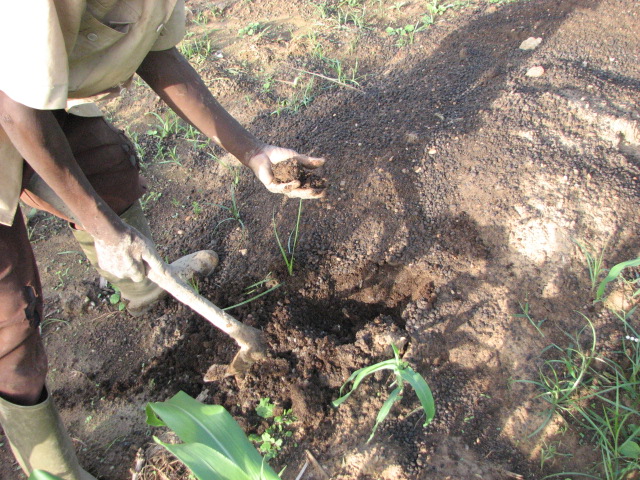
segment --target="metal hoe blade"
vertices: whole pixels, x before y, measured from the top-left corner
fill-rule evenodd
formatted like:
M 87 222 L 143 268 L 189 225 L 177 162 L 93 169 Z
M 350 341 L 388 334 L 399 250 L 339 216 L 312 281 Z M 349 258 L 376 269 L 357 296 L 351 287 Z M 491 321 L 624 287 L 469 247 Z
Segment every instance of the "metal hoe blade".
M 148 278 L 158 285 L 182 303 L 186 305 L 201 315 L 216 327 L 224 332 L 234 339 L 240 348 L 227 370 L 227 375 L 241 375 L 247 372 L 252 364 L 266 356 L 266 345 L 261 331 L 240 322 L 197 293 L 189 286 L 164 262 L 158 257 L 151 262 L 147 261 L 149 265 Z

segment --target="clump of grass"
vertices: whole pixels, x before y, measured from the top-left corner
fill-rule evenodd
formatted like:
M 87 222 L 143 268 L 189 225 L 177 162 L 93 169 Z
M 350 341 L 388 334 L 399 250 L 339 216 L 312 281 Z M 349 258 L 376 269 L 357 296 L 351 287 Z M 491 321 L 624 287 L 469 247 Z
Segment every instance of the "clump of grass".
M 604 248 L 598 253 L 594 253 L 594 248 L 586 243 L 582 243 L 574 239 L 574 242 L 579 248 L 585 258 L 589 274 L 592 290 L 595 290 L 597 284 L 603 270 L 603 262 L 605 249 Z
M 180 53 L 192 63 L 195 64 L 200 64 L 206 61 L 210 54 L 213 48 L 211 40 L 207 34 L 200 36 L 195 36 L 193 32 L 190 32 L 186 34 L 184 41 L 178 46 Z
M 602 476 L 594 476 L 589 473 L 563 472 L 550 476 L 578 475 L 609 480 L 626 480 L 629 474 L 640 469 L 640 335 L 635 327 L 637 311 L 635 307 L 626 312 L 612 312 L 613 318 L 619 322 L 620 330 L 613 348 L 604 348 L 593 323 L 586 315 L 580 314 L 586 325 L 574 334 L 564 333 L 568 340 L 566 344 L 550 344 L 543 352 L 545 359 L 539 370 L 538 380 L 521 380 L 521 382 L 535 385 L 540 392 L 536 397 L 549 404 L 544 420 L 531 436 L 538 434 L 557 413 L 586 435 L 582 438 L 592 443 L 600 450 L 601 458 L 596 467 Z M 615 265 L 600 283 L 596 295 L 597 299 L 602 298 L 606 286 L 620 276 L 624 268 L 640 265 L 640 258 Z M 602 261 L 591 255 L 585 255 L 593 285 L 598 281 Z M 535 324 L 527 307 L 523 314 Z M 636 289 L 635 295 L 640 294 L 640 289 Z
M 401 360 L 397 347 L 392 345 L 394 358 L 357 370 L 350 376 L 340 389 L 341 396 L 332 402 L 333 407 L 337 407 L 346 400 L 358 387 L 365 378 L 370 375 L 382 370 L 391 370 L 396 378 L 393 384 L 397 386 L 391 393 L 379 411 L 373 429 L 367 442 L 371 441 L 379 425 L 385 420 L 394 404 L 402 399 L 402 395 L 406 382 L 415 390 L 426 417 L 423 426 L 427 426 L 433 419 L 435 415 L 435 403 L 430 389 L 424 378 L 410 367 L 407 362 Z M 346 394 L 342 395 L 345 387 L 352 382 L 351 388 Z

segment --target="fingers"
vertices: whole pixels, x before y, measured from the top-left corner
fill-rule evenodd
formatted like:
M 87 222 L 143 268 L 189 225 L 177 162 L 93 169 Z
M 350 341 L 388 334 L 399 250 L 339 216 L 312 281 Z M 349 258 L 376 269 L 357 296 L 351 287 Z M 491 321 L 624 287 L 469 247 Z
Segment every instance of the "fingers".
M 312 199 L 319 199 L 324 197 L 327 191 L 323 188 L 301 187 L 284 194 L 289 198 Z
M 284 194 L 288 196 L 294 191 L 299 188 L 301 184 L 299 180 L 294 180 L 290 182 L 282 182 L 282 183 L 274 181 L 270 183 L 265 185 L 268 190 L 273 193 Z

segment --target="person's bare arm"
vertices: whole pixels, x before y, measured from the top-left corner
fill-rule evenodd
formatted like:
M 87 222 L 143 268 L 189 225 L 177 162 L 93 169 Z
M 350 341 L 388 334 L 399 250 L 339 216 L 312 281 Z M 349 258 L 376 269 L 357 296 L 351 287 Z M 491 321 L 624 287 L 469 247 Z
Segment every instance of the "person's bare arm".
M 325 192 L 300 187 L 299 183 L 280 184 L 275 182 L 272 170 L 272 164 L 291 159 L 308 168 L 316 168 L 324 164 L 324 159 L 299 154 L 292 150 L 265 144 L 241 126 L 217 101 L 210 92 L 199 75 L 176 48 L 149 53 L 137 72 L 149 85 L 175 112 L 250 168 L 258 178 L 270 191 L 305 198 L 318 198 Z
M 14 101 L 0 90 L 0 124 L 13 144 L 22 156 L 73 212 L 83 228 L 96 239 L 96 246 L 101 266 L 115 275 L 140 280 L 144 275 L 144 267 L 141 254 L 146 253 L 147 242 L 140 234 L 126 225 L 97 194 L 76 162 L 66 138 L 52 112 L 34 109 Z

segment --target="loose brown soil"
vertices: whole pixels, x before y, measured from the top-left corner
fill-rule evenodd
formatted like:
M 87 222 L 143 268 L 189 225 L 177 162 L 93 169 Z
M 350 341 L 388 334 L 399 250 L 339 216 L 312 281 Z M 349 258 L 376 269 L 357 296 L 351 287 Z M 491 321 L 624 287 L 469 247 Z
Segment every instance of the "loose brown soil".
M 35 251 L 45 286 L 46 322 L 42 329 L 50 359 L 49 385 L 87 469 L 102 479 L 129 480 L 138 452 L 146 456 L 148 479 L 155 464 L 173 478 L 188 478 L 169 459 L 151 455 L 152 435 L 160 432 L 145 425 L 144 406 L 183 391 L 206 402 L 225 405 L 247 433 L 261 433 L 267 425 L 254 411 L 263 396 L 297 415 L 292 437 L 271 464 L 293 480 L 311 454 L 314 460 L 302 479 L 536 479 L 557 471 L 585 471 L 599 457 L 573 430 L 556 419 L 538 435 L 529 436 L 541 424 L 544 406 L 535 400 L 535 389 L 516 380 L 535 378 L 544 347 L 583 326 L 578 310 L 592 317 L 602 338 L 617 340 L 622 331 L 601 305 L 592 307 L 588 271 L 574 239 L 605 252 L 606 266 L 638 255 L 640 244 L 638 215 L 640 162 L 640 50 L 638 2 L 631 0 L 539 0 L 493 3 L 483 0 L 460 2 L 415 36 L 413 44 L 402 46 L 384 29 L 414 24 L 425 10 L 425 2 L 365 1 L 368 28 L 338 21 L 336 2 L 327 2 L 324 11 L 306 0 L 217 2 L 189 1 L 191 42 L 210 31 L 211 49 L 204 60 L 194 55 L 192 61 L 223 104 L 262 140 L 328 159 L 318 175 L 329 181 L 326 199 L 304 202 L 292 276 L 288 275 L 274 236 L 273 219 L 285 241 L 295 224 L 299 202 L 269 193 L 244 169 L 233 192 L 240 216 L 231 215 L 234 160 L 216 149 L 220 162 L 181 132 L 159 138 L 148 131 L 159 122 L 150 112 L 166 115 L 166 109 L 143 84 L 103 107 L 116 124 L 138 138 L 150 194 L 144 204 L 161 255 L 174 259 L 193 250 L 211 248 L 221 256 L 218 271 L 199 283 L 200 293 L 223 308 L 247 300 L 246 287 L 262 280 L 282 287 L 229 313 L 266 333 L 271 353 L 242 380 L 228 377 L 205 383 L 203 376 L 212 364 L 227 365 L 236 353 L 235 343 L 178 302 L 166 300 L 144 317 L 134 319 L 114 307 L 62 222 L 37 213 L 29 219 Z M 353 370 L 391 357 L 392 341 L 432 387 L 437 406 L 435 421 L 425 428 L 415 394 L 408 392 L 370 443 L 365 443 L 390 386 L 386 374 L 370 378 L 338 410 L 329 405 Z M 5 441 L 0 436 L 0 478 L 20 478 Z M 526 300 L 536 320 L 546 319 L 543 338 L 528 320 L 514 316 Z M 348 87 L 302 71 L 339 79 L 324 58 L 340 60 Z M 260 34 L 239 36 L 237 31 L 254 21 L 270 27 Z M 562 453 L 541 464 L 541 450 L 552 444 Z M 543 38 L 535 50 L 518 49 L 528 37 Z M 525 75 L 535 65 L 545 68 L 540 78 Z

